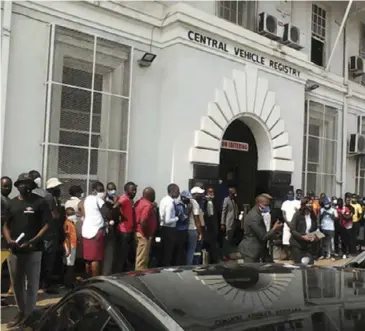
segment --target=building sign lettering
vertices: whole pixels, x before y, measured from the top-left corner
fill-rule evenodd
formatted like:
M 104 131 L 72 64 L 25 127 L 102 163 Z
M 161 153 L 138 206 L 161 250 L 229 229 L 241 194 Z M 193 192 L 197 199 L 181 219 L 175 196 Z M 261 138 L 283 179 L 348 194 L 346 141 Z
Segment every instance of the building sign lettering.
M 296 77 L 300 78 L 300 71 L 294 68 L 279 61 L 268 59 L 263 56 L 253 52 L 248 51 L 244 49 L 234 46 L 233 49 L 228 44 L 208 36 L 205 36 L 199 33 L 192 31 L 188 31 L 188 36 L 189 40 L 202 44 L 207 46 L 224 52 L 230 54 L 232 54 L 243 59 L 248 60 L 254 63 L 261 65 L 266 66 L 277 71 Z
M 223 140 L 222 139 L 221 148 L 226 149 L 242 151 L 246 151 L 245 152 L 249 151 L 249 145 L 246 143 L 231 141 L 227 140 Z

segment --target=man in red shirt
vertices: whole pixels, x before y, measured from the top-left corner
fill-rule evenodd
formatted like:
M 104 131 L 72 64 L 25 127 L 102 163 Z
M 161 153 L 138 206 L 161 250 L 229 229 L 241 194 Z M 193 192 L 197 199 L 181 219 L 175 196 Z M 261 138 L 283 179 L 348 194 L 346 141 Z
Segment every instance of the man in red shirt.
M 127 261 L 130 250 L 133 243 L 133 238 L 135 230 L 135 218 L 133 204 L 133 200 L 136 194 L 137 190 L 137 185 L 132 182 L 127 182 L 124 187 L 124 194 L 119 198 L 118 203 L 120 208 L 121 220 L 117 228 L 116 245 L 117 258 L 116 259 L 116 272 L 123 272 L 123 269 Z
M 149 257 L 150 253 L 151 242 L 157 226 L 157 221 L 153 206 L 155 199 L 155 192 L 153 188 L 149 187 L 144 189 L 142 198 L 136 202 L 135 207 L 136 223 L 137 227 L 136 238 L 137 244 L 136 259 L 135 270 L 143 270 L 148 268 Z

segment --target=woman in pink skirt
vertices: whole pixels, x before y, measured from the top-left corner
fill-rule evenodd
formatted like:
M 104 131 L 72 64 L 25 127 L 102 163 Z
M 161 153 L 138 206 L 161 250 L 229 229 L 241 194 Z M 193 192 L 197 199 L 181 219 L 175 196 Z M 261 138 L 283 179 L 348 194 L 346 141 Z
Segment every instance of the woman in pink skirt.
M 83 247 L 83 256 L 86 266 L 86 274 L 94 277 L 100 275 L 101 267 L 100 265 L 104 258 L 104 234 L 105 222 L 107 211 L 104 200 L 105 192 L 104 185 L 100 182 L 95 182 L 92 186 L 92 194 L 87 197 L 84 202 L 84 219 L 82 227 Z

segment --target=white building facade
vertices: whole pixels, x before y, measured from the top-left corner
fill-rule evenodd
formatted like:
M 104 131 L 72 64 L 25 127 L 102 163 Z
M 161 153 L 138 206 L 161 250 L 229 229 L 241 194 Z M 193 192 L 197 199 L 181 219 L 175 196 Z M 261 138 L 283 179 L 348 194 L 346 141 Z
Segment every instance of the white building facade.
M 254 150 L 255 178 L 259 178 L 261 173 L 288 174 L 293 187 L 336 195 L 349 191 L 364 195 L 365 163 L 361 155 L 361 135 L 354 153 L 348 153 L 350 134 L 365 134 L 365 87 L 360 64 L 357 70 L 349 66 L 350 56 L 365 57 L 365 4 L 353 2 L 345 28 L 338 41 L 330 66 L 326 69 L 348 2 L 272 1 L 78 1 L 10 1 L 2 3 L 1 27 L 2 31 L 2 128 L 2 174 L 15 178 L 19 173 L 33 169 L 39 170 L 45 178 L 57 177 L 65 183 L 65 189 L 74 184 L 80 184 L 89 191 L 92 181 L 115 181 L 120 189 L 126 181 L 133 180 L 141 187 L 153 185 L 159 197 L 164 196 L 167 184 L 174 182 L 187 189 L 190 179 L 206 179 L 194 175 L 196 165 L 216 170 L 221 178 L 222 149 L 233 149 L 244 158 L 245 149 Z M 253 143 L 237 139 L 226 139 L 227 128 L 238 119 L 254 136 Z M 294 26 L 297 40 L 284 44 L 283 37 L 286 24 Z M 275 17 L 278 38 L 258 33 L 259 29 L 270 31 L 270 17 Z M 157 55 L 149 67 L 140 66 L 140 60 L 146 52 Z M 244 182 L 248 172 L 243 166 L 239 179 Z M 260 13 L 266 25 L 260 26 Z

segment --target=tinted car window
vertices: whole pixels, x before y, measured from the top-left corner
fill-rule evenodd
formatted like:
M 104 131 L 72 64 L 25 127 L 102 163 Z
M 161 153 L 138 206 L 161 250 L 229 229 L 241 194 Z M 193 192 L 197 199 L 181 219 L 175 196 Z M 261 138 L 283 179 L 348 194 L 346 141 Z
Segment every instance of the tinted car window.
M 40 331 L 64 331 L 68 330 L 79 331 L 119 331 L 121 330 L 118 325 L 104 308 L 99 300 L 92 296 L 83 292 L 76 293 L 68 300 L 63 303 L 54 311 L 48 316 L 46 322 L 41 327 Z

